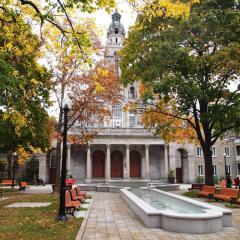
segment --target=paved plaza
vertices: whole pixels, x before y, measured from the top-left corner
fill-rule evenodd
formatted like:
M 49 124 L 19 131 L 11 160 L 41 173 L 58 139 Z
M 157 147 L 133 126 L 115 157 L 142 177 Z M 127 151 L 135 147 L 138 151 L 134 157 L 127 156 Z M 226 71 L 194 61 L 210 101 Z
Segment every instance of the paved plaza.
M 161 229 L 155 229 L 147 228 L 128 206 L 125 203 L 121 198 L 119 194 L 115 193 L 93 192 L 92 191 L 93 201 L 88 220 L 82 238 L 84 240 L 96 239 L 97 240 L 103 239 L 105 240 L 110 239 L 114 240 L 123 239 L 121 240 L 134 239 L 138 240 L 142 239 L 153 240 L 157 239 L 166 240 L 208 240 L 235 240 L 240 239 L 240 209 L 233 209 L 233 227 L 229 228 L 224 228 L 222 232 L 211 234 L 184 234 L 168 232 Z

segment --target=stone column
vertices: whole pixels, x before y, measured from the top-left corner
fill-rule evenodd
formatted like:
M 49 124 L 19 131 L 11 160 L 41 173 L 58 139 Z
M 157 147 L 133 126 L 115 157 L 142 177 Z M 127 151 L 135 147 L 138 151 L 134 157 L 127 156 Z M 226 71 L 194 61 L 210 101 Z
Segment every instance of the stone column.
M 130 178 L 130 145 L 126 145 L 126 178 Z
M 168 146 L 166 143 L 164 146 L 164 158 L 165 172 L 165 177 L 168 178 L 169 167 L 168 156 Z
M 110 179 L 110 171 L 111 167 L 110 163 L 111 165 L 110 152 L 110 146 L 112 145 L 108 144 L 107 145 L 107 151 L 106 164 L 105 173 L 105 177 L 106 179 Z
M 148 179 L 149 179 L 149 145 L 145 145 L 145 178 Z
M 188 155 L 187 164 L 188 164 L 187 169 L 188 173 L 187 171 L 188 174 L 187 175 L 188 179 L 186 179 L 187 183 L 194 183 L 195 181 L 195 162 L 194 160 L 195 156 L 190 154 Z
M 68 144 L 67 147 L 67 167 L 66 165 L 67 169 L 67 175 L 72 175 L 71 164 L 71 144 Z
M 86 170 L 86 182 L 89 182 L 87 183 L 91 182 L 91 151 L 90 146 L 91 148 L 90 144 L 87 149 L 87 155 Z
M 37 156 L 39 163 L 39 178 L 42 178 L 46 183 L 48 180 L 48 174 L 47 163 L 47 159 L 46 154 L 38 154 Z

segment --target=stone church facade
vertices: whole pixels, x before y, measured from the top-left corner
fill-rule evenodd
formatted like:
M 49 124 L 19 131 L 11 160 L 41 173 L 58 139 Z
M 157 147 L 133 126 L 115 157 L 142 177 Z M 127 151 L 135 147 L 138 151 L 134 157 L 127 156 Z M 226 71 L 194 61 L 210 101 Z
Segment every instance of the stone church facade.
M 91 143 L 88 147 L 74 144 L 68 145 L 67 164 L 67 174 L 82 183 L 96 183 L 101 182 L 124 181 L 166 182 L 167 180 L 169 169 L 175 170 L 177 182 L 190 183 L 195 182 L 197 176 L 204 176 L 204 166 L 203 155 L 200 147 L 190 144 L 165 143 L 163 140 L 143 128 L 139 122 L 140 115 L 122 110 L 123 106 L 129 101 L 138 99 L 138 83 L 128 85 L 123 91 L 124 99 L 122 103 L 111 107 L 112 109 L 112 119 L 101 126 L 91 126 L 92 129 L 96 128 L 98 133 Z M 213 162 L 215 174 L 219 177 L 225 175 L 224 152 L 226 155 L 227 164 L 232 177 L 240 173 L 240 149 L 237 153 L 237 147 L 234 141 L 219 141 L 214 148 Z M 107 33 L 107 39 L 105 59 L 112 63 L 116 63 L 116 73 L 120 74 L 117 52 L 123 47 L 125 36 L 125 29 L 121 22 L 121 15 L 116 11 L 112 16 L 112 20 Z M 55 164 L 54 149 L 53 149 L 48 159 L 42 155 L 39 164 L 39 176 L 51 182 L 54 178 L 54 168 Z M 77 131 L 73 127 L 68 134 L 73 134 Z

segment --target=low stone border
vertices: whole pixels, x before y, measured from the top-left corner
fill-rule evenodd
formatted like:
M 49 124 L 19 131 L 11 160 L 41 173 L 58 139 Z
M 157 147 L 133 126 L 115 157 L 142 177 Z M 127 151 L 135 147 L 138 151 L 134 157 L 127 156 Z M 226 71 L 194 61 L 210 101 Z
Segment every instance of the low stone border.
M 97 185 L 89 184 L 78 184 L 73 186 L 80 186 L 82 192 L 83 191 L 90 191 L 105 192 L 120 193 L 120 189 L 129 189 L 129 187 L 114 186 L 103 184 L 95 184 Z
M 157 192 L 161 195 L 170 197 L 174 200 L 182 201 L 185 205 L 185 207 L 195 206 L 195 205 L 202 209 L 202 213 L 200 212 L 195 214 L 194 212 L 190 213 L 180 213 L 172 209 L 166 209 L 162 210 L 154 208 L 154 207 L 130 191 L 123 189 L 120 190 L 120 195 L 139 218 L 143 221 L 145 225 L 151 228 L 161 228 L 168 231 L 184 233 L 198 234 L 209 233 L 213 233 L 221 231 L 223 227 L 232 227 L 232 211 L 219 207 L 211 205 L 188 198 L 170 193 L 161 190 L 153 189 L 151 191 Z
M 83 218 L 83 220 L 79 230 L 75 239 L 76 240 L 81 240 L 85 229 L 87 224 L 88 219 L 92 205 L 93 201 L 93 196 L 89 205 L 88 203 L 89 206 L 87 212 L 86 210 L 85 218 Z
M 9 199 L 9 197 L 2 197 L 1 196 L 0 201 L 3 201 Z

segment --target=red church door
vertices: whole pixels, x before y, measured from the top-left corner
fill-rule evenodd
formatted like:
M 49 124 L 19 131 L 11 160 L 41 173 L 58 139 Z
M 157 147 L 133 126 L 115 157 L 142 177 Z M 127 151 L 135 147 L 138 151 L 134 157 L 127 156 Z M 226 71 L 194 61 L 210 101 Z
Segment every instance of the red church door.
M 182 168 L 176 168 L 176 182 L 179 183 L 183 183 L 183 179 Z
M 130 177 L 139 178 L 141 177 L 141 158 L 140 154 L 136 151 L 132 151 L 131 153 L 130 151 Z
M 123 178 L 123 160 L 121 152 L 117 150 L 116 150 L 112 152 L 111 157 L 111 177 L 114 178 Z
M 92 160 L 92 178 L 104 178 L 105 176 L 105 155 L 102 151 L 98 150 L 94 152 Z

